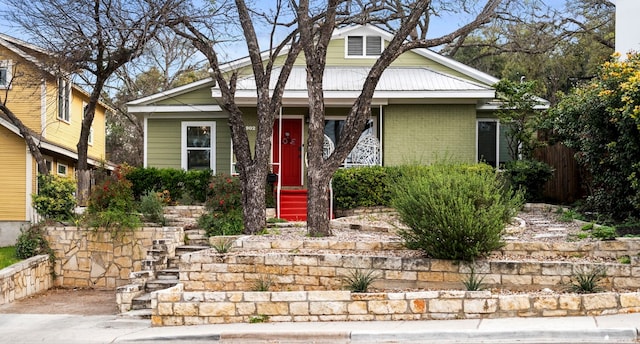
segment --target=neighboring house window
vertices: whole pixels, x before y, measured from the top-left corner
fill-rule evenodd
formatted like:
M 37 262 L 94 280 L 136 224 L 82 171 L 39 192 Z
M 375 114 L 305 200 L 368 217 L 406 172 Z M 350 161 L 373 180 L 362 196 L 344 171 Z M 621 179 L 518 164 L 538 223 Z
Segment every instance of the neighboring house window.
M 5 89 L 9 87 L 11 82 L 12 74 L 12 64 L 10 60 L 3 60 L 1 61 L 0 62 L 0 89 Z
M 182 122 L 182 145 L 181 150 L 182 154 L 181 161 L 182 168 L 186 170 L 211 169 L 215 174 L 215 122 Z
M 70 122 L 70 109 L 71 87 L 71 83 L 67 80 L 63 78 L 58 78 L 58 118 L 66 122 Z
M 51 173 L 53 164 L 51 160 L 45 160 L 45 162 L 47 169 L 48 172 Z
M 477 161 L 486 163 L 497 168 L 499 168 L 507 162 L 511 160 L 506 139 L 506 133 L 508 126 L 500 123 L 497 119 L 482 119 L 477 121 Z
M 324 135 L 333 143 L 333 147 L 336 147 L 340 141 L 343 128 L 345 123 L 345 119 L 329 119 L 325 121 Z M 344 167 L 354 166 L 358 165 L 359 166 L 363 165 L 360 158 L 355 156 L 356 150 L 358 150 L 358 144 L 351 153 L 347 157 L 343 163 Z M 376 137 L 376 133 L 373 120 L 369 119 L 365 127 L 360 136 L 362 138 L 366 136 Z M 379 154 L 379 152 L 371 151 L 370 154 Z M 378 161 L 378 159 L 373 159 Z
M 58 175 L 65 176 L 67 175 L 68 166 L 64 164 L 58 162 L 57 167 L 57 171 Z
M 381 55 L 382 49 L 382 38 L 379 36 L 347 36 L 347 56 L 354 57 L 376 57 Z

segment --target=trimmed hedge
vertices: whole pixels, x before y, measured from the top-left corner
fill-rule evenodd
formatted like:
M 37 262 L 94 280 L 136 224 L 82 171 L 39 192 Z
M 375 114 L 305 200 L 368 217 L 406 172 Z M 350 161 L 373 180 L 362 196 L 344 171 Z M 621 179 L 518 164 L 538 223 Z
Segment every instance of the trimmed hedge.
M 143 195 L 148 192 L 162 192 L 165 190 L 169 191 L 169 195 L 173 201 L 181 200 L 185 198 L 198 202 L 206 202 L 207 187 L 213 174 L 210 170 L 195 170 L 185 171 L 180 169 L 166 168 L 160 169 L 152 167 L 148 168 L 139 167 L 131 170 L 126 176 L 132 183 L 132 189 L 136 199 L 140 200 Z

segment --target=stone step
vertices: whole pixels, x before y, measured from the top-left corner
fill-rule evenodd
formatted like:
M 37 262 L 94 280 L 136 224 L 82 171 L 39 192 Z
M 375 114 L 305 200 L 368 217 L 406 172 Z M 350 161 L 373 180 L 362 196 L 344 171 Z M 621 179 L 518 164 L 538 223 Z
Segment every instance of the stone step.
M 203 250 L 210 249 L 211 247 L 207 245 L 184 245 L 180 246 L 177 246 L 175 250 L 176 257 L 177 256 L 179 256 L 183 254 L 195 252 Z
M 126 318 L 145 319 L 151 319 L 152 310 L 150 308 L 148 309 L 132 310 L 128 312 L 122 313 L 118 316 Z
M 180 281 L 177 279 L 156 279 L 154 280 L 150 280 L 146 282 L 145 287 L 145 292 L 150 293 L 150 292 L 169 288 L 175 286 Z
M 146 293 L 141 295 L 134 298 L 133 297 L 132 303 L 132 305 L 131 310 L 151 309 L 151 295 L 148 293 Z
M 177 256 L 173 257 L 168 257 L 167 264 L 167 269 L 178 269 L 179 267 L 180 260 L 180 256 Z
M 156 278 L 159 280 L 177 280 L 179 277 L 179 272 L 180 270 L 176 268 L 177 269 L 164 269 L 156 272 Z

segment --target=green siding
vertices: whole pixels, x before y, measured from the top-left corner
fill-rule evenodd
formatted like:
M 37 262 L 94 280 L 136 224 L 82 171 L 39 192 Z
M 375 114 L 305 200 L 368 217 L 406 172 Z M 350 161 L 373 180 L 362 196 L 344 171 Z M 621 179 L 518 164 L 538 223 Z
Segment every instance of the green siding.
M 181 168 L 181 133 L 182 129 L 181 124 L 184 121 L 212 121 L 216 122 L 216 173 L 230 173 L 231 138 L 227 119 L 194 119 L 189 117 L 178 119 L 148 119 L 147 154 L 147 166 L 161 168 Z
M 376 60 L 375 58 L 363 58 L 345 57 L 345 39 L 334 39 L 329 45 L 327 55 L 327 66 L 372 66 Z M 455 76 L 465 78 L 469 80 L 473 80 L 465 75 L 424 57 L 414 52 L 410 51 L 398 57 L 391 65 L 397 67 L 414 67 L 418 66 L 430 68 L 435 71 L 441 72 Z
M 180 95 L 159 101 L 153 105 L 211 105 L 216 104 L 211 95 L 211 86 L 203 86 L 201 87 Z
M 383 115 L 384 136 L 383 140 L 384 160 L 384 165 L 398 165 L 410 163 L 420 163 L 424 164 L 433 162 L 437 159 L 446 157 L 465 162 L 475 162 L 475 146 L 476 114 L 475 105 L 390 105 L 385 108 Z
M 177 119 L 148 119 L 147 128 L 147 166 L 161 168 L 181 168 L 181 121 Z

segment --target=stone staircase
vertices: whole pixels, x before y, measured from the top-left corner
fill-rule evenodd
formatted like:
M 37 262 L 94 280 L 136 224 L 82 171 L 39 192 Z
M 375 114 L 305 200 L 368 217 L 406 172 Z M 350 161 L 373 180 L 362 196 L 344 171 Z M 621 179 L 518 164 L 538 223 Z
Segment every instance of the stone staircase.
M 184 245 L 170 247 L 171 243 L 163 239 L 153 241 L 152 246 L 147 252 L 147 256 L 142 262 L 142 271 L 131 273 L 131 284 L 118 288 L 117 295 L 122 315 L 141 318 L 151 318 L 151 292 L 169 288 L 179 283 L 179 269 L 180 255 L 210 248 L 209 242 L 205 230 L 195 229 L 198 217 L 204 213 L 204 208 L 191 206 L 187 207 L 168 207 L 165 211 L 165 218 L 167 222 L 167 226 L 184 228 Z M 122 301 L 128 297 L 131 298 L 130 303 Z M 121 309 L 129 307 L 129 309 Z

